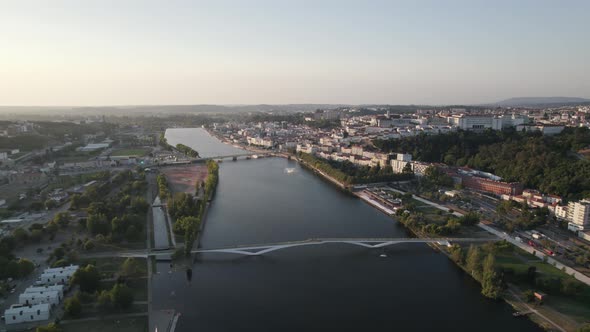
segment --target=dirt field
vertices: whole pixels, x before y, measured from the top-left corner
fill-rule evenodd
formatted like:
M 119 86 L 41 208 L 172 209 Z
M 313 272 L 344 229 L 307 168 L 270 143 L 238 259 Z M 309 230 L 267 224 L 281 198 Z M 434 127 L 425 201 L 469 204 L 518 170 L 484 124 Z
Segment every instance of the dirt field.
M 182 192 L 194 194 L 197 181 L 204 181 L 207 175 L 207 167 L 204 165 L 193 165 L 173 167 L 164 167 L 160 170 L 166 177 L 170 186 L 170 190 L 174 193 Z

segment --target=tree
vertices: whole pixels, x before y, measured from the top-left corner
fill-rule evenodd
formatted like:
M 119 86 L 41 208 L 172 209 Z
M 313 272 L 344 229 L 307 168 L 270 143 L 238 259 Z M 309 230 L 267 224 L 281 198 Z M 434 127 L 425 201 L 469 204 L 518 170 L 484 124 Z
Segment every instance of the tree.
M 115 234 L 119 235 L 125 232 L 128 226 L 126 222 L 126 219 L 122 217 L 114 217 L 111 222 L 111 229 L 113 234 Z
M 49 234 L 51 239 L 53 239 L 59 228 L 57 224 L 53 221 L 51 221 L 47 224 L 46 229 L 47 233 Z
M 141 234 L 138 230 L 135 225 L 130 225 L 125 233 L 125 237 L 127 241 L 132 242 L 137 240 Z
M 461 265 L 463 264 L 463 253 L 462 249 L 459 245 L 455 244 L 453 244 L 451 248 L 449 250 L 451 255 L 451 259 L 458 264 Z
M 111 226 L 105 214 L 93 214 L 88 217 L 86 226 L 89 232 L 94 235 L 98 234 L 107 235 L 110 231 Z
M 133 304 L 134 298 L 133 291 L 127 286 L 123 284 L 118 283 L 114 285 L 111 291 L 111 300 L 115 307 L 123 309 L 129 308 Z
M 122 264 L 120 270 L 122 275 L 126 277 L 137 277 L 142 275 L 143 271 L 141 263 L 136 259 L 131 257 L 128 257 Z
M 29 234 L 25 229 L 18 227 L 20 228 L 16 228 L 13 232 L 13 235 L 16 241 L 23 244 L 27 242 L 29 238 Z
M 71 217 L 69 213 L 65 212 L 61 212 L 57 214 L 56 214 L 53 220 L 56 223 L 61 227 L 63 228 L 67 227 L 67 226 L 71 220 Z
M 148 202 L 142 197 L 135 197 L 131 199 L 130 203 L 130 207 L 133 213 L 143 214 L 147 212 L 150 206 Z
M 27 259 L 23 258 L 20 258 L 18 262 L 18 273 L 21 278 L 24 277 L 28 276 L 30 274 L 34 271 L 35 267 L 34 263 Z
M 81 195 L 79 194 L 75 194 L 71 197 L 70 202 L 70 209 L 75 210 L 76 210 L 80 208 L 82 204 L 81 199 Z
M 512 207 L 512 202 L 503 200 L 497 205 L 496 210 L 497 213 L 502 216 L 506 215 L 510 210 Z
M 410 175 L 414 175 L 414 172 L 412 168 L 410 163 L 409 162 L 403 167 L 402 172 L 402 174 Z
M 479 279 L 481 271 L 481 253 L 479 247 L 471 245 L 468 251 L 466 261 L 466 269 L 475 279 Z
M 479 223 L 480 219 L 480 217 L 478 213 L 474 212 L 469 212 L 463 216 L 459 218 L 459 221 L 461 225 L 475 225 Z
M 87 251 L 92 250 L 95 246 L 94 242 L 92 240 L 88 239 L 84 244 L 83 246 L 85 251 L 86 249 Z
M 186 216 L 188 217 L 183 217 L 177 220 L 176 221 L 173 227 L 174 232 L 178 234 L 182 234 L 188 232 L 194 232 L 199 229 L 200 221 L 197 217 L 190 216 Z
M 102 290 L 99 294 L 97 298 L 97 307 L 102 313 L 107 312 L 111 310 L 112 308 L 112 303 L 110 291 Z
M 487 297 L 493 299 L 497 299 L 499 295 L 501 289 L 497 274 L 495 270 L 495 259 L 494 255 L 490 253 L 485 259 L 483 263 L 482 288 L 482 294 Z
M 78 269 L 74 274 L 72 279 L 72 283 L 80 285 L 80 290 L 88 293 L 92 293 L 98 289 L 100 285 L 100 276 L 99 272 L 94 265 L 89 264 L 85 267 Z
M 52 253 L 52 257 L 58 260 L 62 259 L 65 255 L 66 253 L 64 248 L 62 247 L 58 247 L 54 249 Z
M 65 312 L 68 316 L 75 317 L 79 317 L 82 311 L 82 306 L 78 296 L 72 296 L 74 297 L 67 298 L 64 303 L 64 306 Z

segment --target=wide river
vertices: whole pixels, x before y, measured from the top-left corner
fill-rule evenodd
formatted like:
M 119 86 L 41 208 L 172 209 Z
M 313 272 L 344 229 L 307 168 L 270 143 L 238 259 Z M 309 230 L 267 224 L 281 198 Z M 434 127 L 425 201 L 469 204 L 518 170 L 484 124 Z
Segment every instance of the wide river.
M 531 321 L 511 317 L 512 310 L 506 303 L 487 300 L 480 295 L 479 285 L 443 255 L 422 244 L 401 244 L 374 250 L 338 244 L 291 248 L 253 257 L 218 254 L 200 255 L 194 264 L 192 282 L 188 282 L 184 271 L 171 271 L 168 264 L 159 263 L 153 282 L 153 309 L 174 309 L 181 313 L 176 331 L 429 331 L 540 331 Z M 360 200 L 341 191 L 292 161 L 278 158 L 253 160 L 227 161 L 221 164 L 219 185 L 207 218 L 201 246 L 211 248 L 233 245 L 269 243 L 320 237 L 408 237 L 403 226 Z M 185 144 L 200 149 L 191 128 L 180 141 Z M 295 172 L 287 173 L 285 168 L 294 168 Z

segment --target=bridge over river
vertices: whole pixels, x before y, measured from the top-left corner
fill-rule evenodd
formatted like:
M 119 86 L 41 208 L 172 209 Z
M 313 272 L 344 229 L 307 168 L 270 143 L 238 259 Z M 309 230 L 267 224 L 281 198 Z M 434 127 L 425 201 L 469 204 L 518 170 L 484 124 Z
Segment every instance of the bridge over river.
M 487 242 L 501 240 L 497 238 L 317 238 L 300 241 L 280 242 L 278 243 L 236 246 L 216 248 L 201 248 L 190 251 L 193 253 L 218 253 L 256 256 L 266 254 L 275 251 L 296 247 L 329 244 L 345 244 L 369 248 L 381 248 L 397 244 L 410 243 L 435 243 L 441 245 L 448 245 L 459 242 Z M 101 253 L 85 255 L 87 257 L 107 257 L 111 256 L 147 258 L 148 257 L 168 257 L 174 253 L 174 249 L 165 249 L 167 250 L 150 251 L 140 250 L 111 253 Z

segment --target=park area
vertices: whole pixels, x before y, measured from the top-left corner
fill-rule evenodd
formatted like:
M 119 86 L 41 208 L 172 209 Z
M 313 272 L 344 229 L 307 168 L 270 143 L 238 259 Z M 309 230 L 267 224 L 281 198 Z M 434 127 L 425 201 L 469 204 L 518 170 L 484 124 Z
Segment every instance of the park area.
M 173 193 L 186 193 L 195 194 L 196 183 L 205 181 L 208 172 L 206 164 L 199 164 L 197 165 L 192 165 L 173 167 L 165 167 L 161 168 L 161 171 L 166 177 L 170 188 Z

